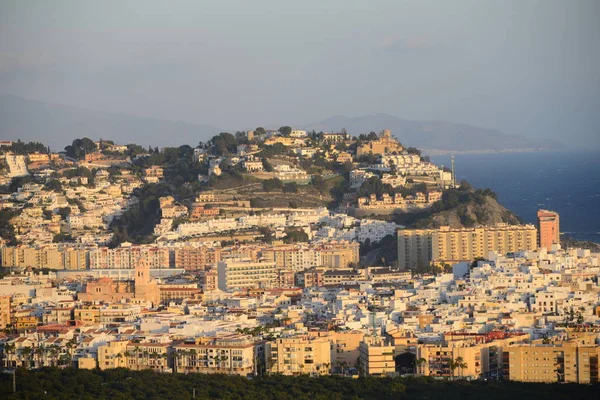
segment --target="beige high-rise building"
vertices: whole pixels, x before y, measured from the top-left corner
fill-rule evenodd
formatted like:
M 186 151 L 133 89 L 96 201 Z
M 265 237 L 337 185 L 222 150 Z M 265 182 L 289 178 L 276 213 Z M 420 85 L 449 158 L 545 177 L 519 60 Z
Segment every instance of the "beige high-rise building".
M 508 371 L 510 380 L 526 382 L 568 382 L 589 384 L 599 382 L 599 369 L 600 349 L 598 345 L 583 344 L 564 342 L 565 343 L 515 346 L 504 350 L 508 354 Z
M 275 263 L 271 261 L 263 261 L 253 262 L 249 260 L 237 259 L 231 259 L 222 261 L 217 264 L 218 286 L 219 290 L 227 290 L 249 288 L 270 288 L 274 286 L 277 278 L 277 269 Z
M 298 375 L 302 374 L 321 375 L 328 375 L 331 367 L 331 343 L 329 339 L 325 337 L 310 338 L 306 337 L 292 337 L 290 338 L 281 338 L 277 339 L 273 342 L 266 342 L 266 353 L 268 370 L 272 373 L 280 373 L 284 375 Z
M 486 257 L 491 250 L 503 254 L 514 252 L 537 249 L 537 229 L 532 225 L 518 225 L 496 224 L 498 225 L 472 228 L 459 228 L 441 227 L 437 229 L 398 230 L 398 258 L 400 267 L 413 269 L 419 267 L 424 267 L 433 263 L 449 263 L 463 261 L 470 261 L 478 257 Z
M 537 214 L 538 220 L 539 242 L 539 246 L 543 248 L 550 249 L 555 244 L 560 244 L 560 237 L 559 214 L 555 212 L 546 210 L 538 210 Z
M 4 296 L 0 296 L 0 329 L 4 329 L 8 325 L 11 323 L 11 296 L 6 295 Z
M 194 373 L 223 374 L 247 376 L 262 374 L 265 368 L 264 342 L 246 336 L 235 335 L 223 337 L 204 337 L 198 338 L 193 342 L 184 342 L 173 345 L 174 363 L 174 372 L 183 373 Z
M 395 354 L 393 345 L 386 343 L 381 337 L 365 337 L 359 346 L 359 371 L 362 376 L 374 375 L 375 376 L 386 376 L 395 372 L 395 362 L 394 358 Z

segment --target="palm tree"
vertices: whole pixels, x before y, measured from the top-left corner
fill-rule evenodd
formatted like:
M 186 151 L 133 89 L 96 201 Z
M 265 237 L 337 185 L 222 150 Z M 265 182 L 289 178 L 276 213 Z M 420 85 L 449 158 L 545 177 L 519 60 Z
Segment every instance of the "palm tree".
M 41 368 L 43 365 L 42 355 L 44 354 L 44 348 L 40 346 L 39 345 L 36 349 L 35 347 L 34 353 L 36 361 L 37 368 Z
M 21 355 L 22 355 L 24 359 L 22 362 L 22 365 L 24 362 L 26 368 L 30 368 L 31 366 L 30 356 L 33 352 L 32 348 L 27 346 L 21 348 Z
M 455 371 L 458 367 L 457 361 L 455 359 L 451 359 L 449 362 L 449 366 L 452 372 L 452 377 L 454 380 L 455 372 Z
M 166 353 L 161 353 L 159 356 L 159 357 L 162 361 L 160 367 L 161 371 L 163 371 L 168 364 L 168 354 Z
M 466 362 L 464 361 L 463 357 L 459 356 L 454 360 L 452 361 L 453 367 L 454 365 L 453 372 L 457 367 L 459 370 L 459 377 L 463 378 L 462 377 L 463 370 L 468 366 Z
M 0 366 L 9 368 L 11 361 L 9 356 L 13 354 L 14 352 L 15 347 L 14 343 L 8 342 L 4 344 L 2 352 L 2 357 L 0 360 Z
M 77 340 L 74 336 L 73 338 L 69 340 L 66 344 L 66 346 L 68 350 L 68 355 L 69 367 L 72 367 L 72 358 L 73 356 L 72 351 L 77 345 Z
M 59 347 L 56 345 L 52 345 L 50 349 L 51 361 L 51 366 L 55 367 L 57 363 L 57 360 L 59 352 Z
M 415 361 L 418 373 L 422 375 L 424 374 L 423 369 L 423 367 L 427 364 L 427 360 L 424 358 L 420 358 Z

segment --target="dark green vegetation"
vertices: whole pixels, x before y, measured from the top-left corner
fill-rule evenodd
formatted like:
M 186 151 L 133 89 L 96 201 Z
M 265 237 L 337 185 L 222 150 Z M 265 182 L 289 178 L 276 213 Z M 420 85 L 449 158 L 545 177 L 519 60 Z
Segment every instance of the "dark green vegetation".
M 93 152 L 98 148 L 94 142 L 94 141 L 86 137 L 80 139 L 75 139 L 72 144 L 65 147 L 66 156 L 76 159 L 81 159 L 85 158 L 85 155 Z
M 114 220 L 111 225 L 114 235 L 112 243 L 113 247 L 125 241 L 129 241 L 135 243 L 148 243 L 152 241 L 154 227 L 160 220 L 160 207 L 159 198 L 170 195 L 170 187 L 166 184 L 163 183 L 159 184 L 148 184 L 136 190 L 134 194 L 138 197 L 139 202 L 131 207 L 118 219 Z
M 413 228 L 437 228 L 441 226 L 460 227 L 471 227 L 479 225 L 494 225 L 498 223 L 518 224 L 523 223 L 521 219 L 502 206 L 497 202 L 495 193 L 489 189 L 474 189 L 466 182 L 461 182 L 461 187 L 444 191 L 441 200 L 433 204 L 430 209 L 412 213 L 399 214 L 394 217 L 395 222 Z
M 4 148 L 0 149 L 0 153 L 7 151 L 9 151 L 16 154 L 23 155 L 34 153 L 49 153 L 49 148 L 42 143 L 38 142 L 24 142 L 19 139 L 15 142 L 13 144 L 10 148 Z
M 321 399 L 333 400 L 342 399 L 438 399 L 442 400 L 463 399 L 467 400 L 482 399 L 490 400 L 499 399 L 595 399 L 600 387 L 571 384 L 530 384 L 510 382 L 469 381 L 438 381 L 426 378 L 366 378 L 354 379 L 330 376 L 315 378 L 306 376 L 292 377 L 274 375 L 250 379 L 234 376 L 190 374 L 158 374 L 149 371 L 137 372 L 121 369 L 102 371 L 45 368 L 37 371 L 18 370 L 17 375 L 17 394 L 12 394 L 12 375 L 0 374 L 0 392 L 4 400 L 19 399 L 110 399 L 115 400 L 138 399 L 193 399 L 193 389 L 196 389 L 196 399 L 276 399 L 280 400 Z
M 4 209 L 0 210 L 0 237 L 5 240 L 6 240 L 9 245 L 13 246 L 18 244 L 15 234 L 14 226 L 10 223 L 10 219 L 16 216 L 18 213 L 15 211 Z

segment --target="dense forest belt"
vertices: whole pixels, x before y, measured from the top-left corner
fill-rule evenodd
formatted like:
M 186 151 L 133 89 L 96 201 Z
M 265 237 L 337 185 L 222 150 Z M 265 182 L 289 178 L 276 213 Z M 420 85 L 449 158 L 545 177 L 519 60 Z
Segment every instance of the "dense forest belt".
M 600 385 L 554 384 L 484 381 L 451 381 L 426 378 L 377 378 L 373 377 L 356 379 L 328 376 L 318 378 L 305 376 L 294 377 L 275 375 L 256 377 L 251 379 L 235 376 L 191 374 L 159 374 L 149 371 L 136 372 L 124 369 L 105 370 L 84 370 L 45 368 L 37 371 L 18 370 L 16 375 L 17 393 L 12 392 L 13 376 L 8 374 L 0 374 L 0 398 L 5 400 L 16 399 L 192 399 L 195 390 L 195 399 L 294 399 L 326 400 L 345 399 L 438 399 L 442 400 L 499 399 L 593 399 L 598 398 Z

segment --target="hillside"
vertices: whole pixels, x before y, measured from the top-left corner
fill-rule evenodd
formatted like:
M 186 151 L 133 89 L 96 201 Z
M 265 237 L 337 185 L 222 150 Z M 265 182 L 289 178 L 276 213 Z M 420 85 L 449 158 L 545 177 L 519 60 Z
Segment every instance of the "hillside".
M 306 129 L 320 131 L 339 131 L 344 128 L 349 133 L 355 135 L 386 129 L 390 129 L 395 137 L 406 146 L 417 147 L 427 152 L 440 151 L 467 152 L 485 151 L 536 150 L 540 149 L 555 150 L 563 148 L 563 143 L 549 140 L 545 141 L 535 140 L 522 136 L 506 134 L 494 129 L 483 128 L 465 124 L 440 121 L 428 121 L 406 120 L 391 115 L 379 113 L 374 113 L 368 115 L 357 117 L 333 116 L 316 123 L 305 125 Z
M 445 191 L 441 201 L 437 202 L 428 210 L 415 213 L 396 215 L 395 222 L 414 228 L 437 228 L 441 226 L 449 226 L 453 228 L 470 227 L 481 225 L 494 225 L 498 223 L 517 224 L 523 223 L 519 217 L 497 202 L 495 193 L 488 189 L 480 189 L 474 190 L 466 184 L 464 188 L 452 189 Z
M 39 141 L 49 145 L 53 151 L 60 151 L 76 137 L 88 137 L 96 139 L 102 138 L 114 140 L 119 144 L 136 143 L 145 146 L 176 146 L 185 144 L 196 145 L 199 141 L 203 141 L 220 132 L 218 128 L 208 125 L 200 125 L 149 118 L 143 118 L 134 116 L 87 110 L 74 107 L 41 102 L 5 94 L 0 94 L 0 137 L 5 140 Z

